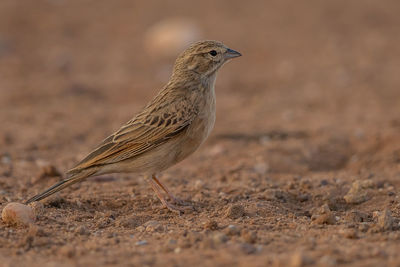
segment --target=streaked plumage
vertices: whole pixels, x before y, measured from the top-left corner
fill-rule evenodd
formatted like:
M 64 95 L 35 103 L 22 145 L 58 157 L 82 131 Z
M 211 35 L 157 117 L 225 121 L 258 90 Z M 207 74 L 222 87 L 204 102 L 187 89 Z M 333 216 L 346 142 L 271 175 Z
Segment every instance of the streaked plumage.
M 175 63 L 173 73 L 169 82 L 145 108 L 113 134 L 101 142 L 98 147 L 73 168 L 67 172 L 67 178 L 40 194 L 28 200 L 27 203 L 40 200 L 70 185 L 90 176 L 108 173 L 126 172 L 133 173 L 142 173 L 151 177 L 149 181 L 161 201 L 170 209 L 174 211 L 181 211 L 182 209 L 166 201 L 158 189 L 163 189 L 172 200 L 177 200 L 162 183 L 158 181 L 155 175 L 184 159 L 196 150 L 204 141 L 212 130 L 215 120 L 215 93 L 214 88 L 217 70 L 226 62 L 232 58 L 240 56 L 240 53 L 230 49 L 218 41 L 201 41 L 192 45 L 179 56 Z

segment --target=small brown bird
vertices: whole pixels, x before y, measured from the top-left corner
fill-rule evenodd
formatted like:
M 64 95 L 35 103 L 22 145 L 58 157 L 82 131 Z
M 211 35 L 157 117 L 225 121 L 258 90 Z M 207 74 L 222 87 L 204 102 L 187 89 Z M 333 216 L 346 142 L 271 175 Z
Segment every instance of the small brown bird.
M 113 134 L 105 139 L 101 144 L 77 165 L 67 172 L 67 178 L 59 182 L 43 192 L 29 199 L 27 203 L 41 200 L 57 192 L 90 176 L 112 173 L 140 173 L 146 175 L 151 186 L 163 204 L 170 210 L 179 213 L 186 209 L 176 205 L 181 202 L 156 178 L 156 175 L 184 159 L 195 151 L 206 139 L 214 126 L 216 102 L 214 87 L 218 68 L 231 59 L 242 55 L 238 52 L 230 49 L 220 42 L 216 41 L 201 41 L 193 44 L 178 56 L 169 82 L 145 108 Z M 163 195 L 162 190 L 168 195 L 170 202 Z

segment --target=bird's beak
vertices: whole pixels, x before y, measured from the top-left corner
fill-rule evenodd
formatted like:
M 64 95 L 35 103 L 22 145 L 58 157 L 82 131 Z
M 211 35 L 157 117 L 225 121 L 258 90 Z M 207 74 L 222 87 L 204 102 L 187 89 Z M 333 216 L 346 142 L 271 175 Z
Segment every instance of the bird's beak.
M 238 57 L 242 56 L 240 55 L 242 54 L 234 50 L 228 48 L 224 55 L 224 56 L 226 60 Z

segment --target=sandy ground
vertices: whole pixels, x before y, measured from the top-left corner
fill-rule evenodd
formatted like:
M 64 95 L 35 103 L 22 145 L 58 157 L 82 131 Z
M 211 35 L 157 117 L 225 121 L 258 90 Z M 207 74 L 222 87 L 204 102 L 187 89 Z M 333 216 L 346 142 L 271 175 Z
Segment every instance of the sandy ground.
M 0 266 L 238 266 L 400 266 L 400 203 L 398 190 L 400 186 L 400 21 L 398 1 L 316 1 L 179 1 L 165 2 L 147 1 L 23 1 L 1 0 L 0 9 L 0 209 L 12 201 L 21 202 L 61 179 L 59 175 L 48 171 L 51 165 L 62 173 L 75 164 L 100 141 L 129 119 L 154 96 L 167 80 L 175 55 L 166 59 L 146 49 L 146 33 L 151 26 L 164 19 L 179 17 L 191 19 L 202 32 L 201 38 L 221 40 L 244 56 L 224 66 L 217 79 L 217 119 L 215 129 L 207 142 L 191 157 L 165 172 L 161 178 L 178 196 L 192 203 L 196 210 L 179 216 L 164 209 L 143 178 L 125 174 L 95 177 L 65 190 L 44 202 L 35 224 L 29 228 L 9 226 L 0 221 Z

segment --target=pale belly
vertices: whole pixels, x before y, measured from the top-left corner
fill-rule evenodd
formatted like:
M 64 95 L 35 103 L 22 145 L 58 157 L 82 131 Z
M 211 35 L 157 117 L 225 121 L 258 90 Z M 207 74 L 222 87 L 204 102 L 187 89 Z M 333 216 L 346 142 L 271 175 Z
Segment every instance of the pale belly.
M 176 158 L 177 161 L 180 161 L 187 157 L 198 149 L 201 144 L 205 141 L 211 132 L 214 126 L 215 120 L 215 112 L 207 118 L 199 118 L 194 122 L 192 124 L 188 129 L 187 133 L 184 138 L 182 138 L 180 145 L 179 153 L 177 153 Z

